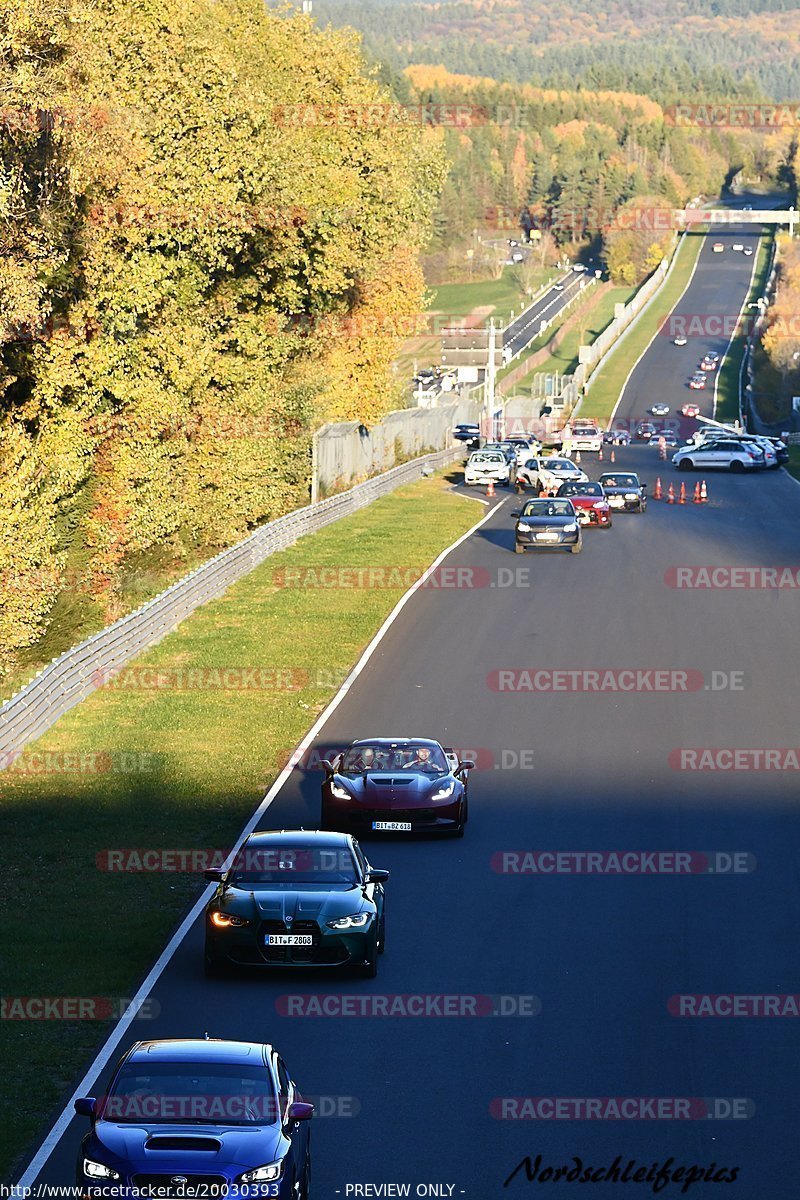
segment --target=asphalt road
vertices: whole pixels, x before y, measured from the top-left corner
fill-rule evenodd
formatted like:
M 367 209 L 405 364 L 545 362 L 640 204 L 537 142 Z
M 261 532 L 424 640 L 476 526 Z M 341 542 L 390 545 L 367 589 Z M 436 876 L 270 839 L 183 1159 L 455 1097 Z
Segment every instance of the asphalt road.
M 789 994 L 797 985 L 797 771 L 682 771 L 671 753 L 679 749 L 797 747 L 797 592 L 756 589 L 680 590 L 671 585 L 676 566 L 798 565 L 798 486 L 781 471 L 755 477 L 709 476 L 709 505 L 651 504 L 645 516 L 618 516 L 611 531 L 589 530 L 583 554 L 512 555 L 512 497 L 499 499 L 488 522 L 454 553 L 449 565 L 474 568 L 482 586 L 419 590 L 319 737 L 326 742 L 365 736 L 422 734 L 470 751 L 480 762 L 471 779 L 471 816 L 465 840 L 367 842 L 372 865 L 389 868 L 387 951 L 376 981 L 307 976 L 204 980 L 199 924 L 180 947 L 153 992 L 161 1013 L 133 1035 L 147 1038 L 203 1034 L 275 1042 L 308 1095 L 341 1098 L 339 1116 L 314 1119 L 314 1200 L 381 1193 L 347 1191 L 359 1184 L 453 1185 L 455 1197 L 539 1194 L 519 1173 L 507 1189 L 502 1184 L 527 1155 L 557 1167 L 577 1157 L 599 1169 L 615 1160 L 740 1169 L 732 1186 L 694 1183 L 690 1197 L 796 1198 L 796 1022 L 778 1018 L 678 1018 L 667 1007 L 673 994 Z M 746 873 L 673 875 L 502 874 L 493 868 L 493 855 L 522 850 L 727 852 L 754 856 Z M 279 1014 L 279 997 L 289 994 L 413 994 L 535 996 L 538 1016 L 290 1017 Z M 521 1097 L 635 1097 L 733 1099 L 747 1119 L 715 1120 L 697 1103 L 689 1110 L 696 1119 L 590 1120 L 496 1119 L 493 1099 Z M 497 692 L 492 672 L 527 668 L 593 670 L 632 668 L 701 671 L 700 687 L 689 693 Z M 680 350 L 658 337 L 625 393 L 629 415 L 641 418 L 654 397 L 684 401 L 679 384 L 707 345 Z M 298 770 L 268 812 L 264 827 L 313 826 L 318 818 L 319 774 Z M 689 302 L 729 306 L 747 258 L 704 251 Z M 38 1178 L 40 1183 L 70 1183 L 84 1120 L 74 1120 Z M 617 450 L 617 465 L 638 469 L 647 481 L 678 479 L 649 446 Z M 652 1195 L 652 1188 L 605 1184 L 598 1196 Z M 682 1195 L 680 1182 L 657 1194 Z M 551 1194 L 572 1194 L 564 1181 Z
M 558 277 L 557 281 L 561 286 L 561 291 L 554 285 L 541 295 L 537 300 L 506 327 L 504 333 L 503 348 L 510 347 L 512 355 L 516 356 L 541 333 L 543 320 L 548 324 L 566 307 L 589 278 L 589 274 L 570 271 Z

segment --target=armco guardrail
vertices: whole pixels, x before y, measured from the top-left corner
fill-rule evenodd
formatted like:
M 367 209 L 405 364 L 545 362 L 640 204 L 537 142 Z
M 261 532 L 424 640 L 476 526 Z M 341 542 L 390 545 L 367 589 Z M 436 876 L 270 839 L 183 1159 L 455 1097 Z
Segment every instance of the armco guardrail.
M 222 595 L 231 584 L 237 582 L 274 553 L 293 544 L 298 539 L 360 509 L 403 484 L 419 478 L 425 468 L 436 468 L 464 454 L 461 446 L 443 450 L 409 461 L 348 491 L 290 513 L 262 527 L 240 543 L 225 550 L 131 614 L 125 616 L 56 659 L 0 708 L 0 769 L 7 767 L 26 745 L 46 732 L 61 716 L 96 690 L 101 680 L 158 642 L 201 605 Z

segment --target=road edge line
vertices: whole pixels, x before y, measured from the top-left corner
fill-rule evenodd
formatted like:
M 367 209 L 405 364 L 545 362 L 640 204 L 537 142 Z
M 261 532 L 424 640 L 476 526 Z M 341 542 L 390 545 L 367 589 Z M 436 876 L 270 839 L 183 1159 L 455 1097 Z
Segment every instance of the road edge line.
M 36 1151 L 16 1184 L 18 1188 L 30 1187 L 37 1179 L 74 1117 L 74 1100 L 86 1094 L 85 1088 L 105 1067 L 126 1031 L 136 1018 L 136 1014 L 204 908 L 215 886 L 210 883 L 183 919 L 130 1001 L 126 1011 L 111 1031 L 45 1138 Z M 409 601 L 444 560 L 483 525 L 507 498 L 489 509 L 472 527 L 442 551 L 434 561 L 399 599 L 379 628 L 336 693 L 295 749 L 292 757 L 305 751 L 332 714 L 339 706 L 368 663 L 380 643 Z M 239 835 L 231 853 L 232 857 L 280 792 L 295 768 L 288 764 L 279 773 Z

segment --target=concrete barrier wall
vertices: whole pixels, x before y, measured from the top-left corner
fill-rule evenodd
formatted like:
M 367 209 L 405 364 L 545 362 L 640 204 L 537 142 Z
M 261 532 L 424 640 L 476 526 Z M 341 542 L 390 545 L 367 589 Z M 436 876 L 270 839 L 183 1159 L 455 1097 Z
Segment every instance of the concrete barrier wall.
M 316 434 L 315 470 L 319 496 L 330 495 L 387 470 L 408 459 L 452 446 L 452 429 L 458 422 L 479 421 L 481 414 L 480 405 L 474 401 L 456 396 L 453 401 L 433 408 L 410 408 L 389 413 L 382 422 L 369 428 L 356 422 L 347 422 L 324 425 Z

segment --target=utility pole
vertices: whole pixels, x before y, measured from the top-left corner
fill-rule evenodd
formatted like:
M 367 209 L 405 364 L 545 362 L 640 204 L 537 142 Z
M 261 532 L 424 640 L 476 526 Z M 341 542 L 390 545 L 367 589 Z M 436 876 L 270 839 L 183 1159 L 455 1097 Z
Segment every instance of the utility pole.
M 495 371 L 495 355 L 496 333 L 494 320 L 490 318 L 488 344 L 488 356 L 485 380 L 485 420 L 487 432 L 487 440 L 494 441 Z

